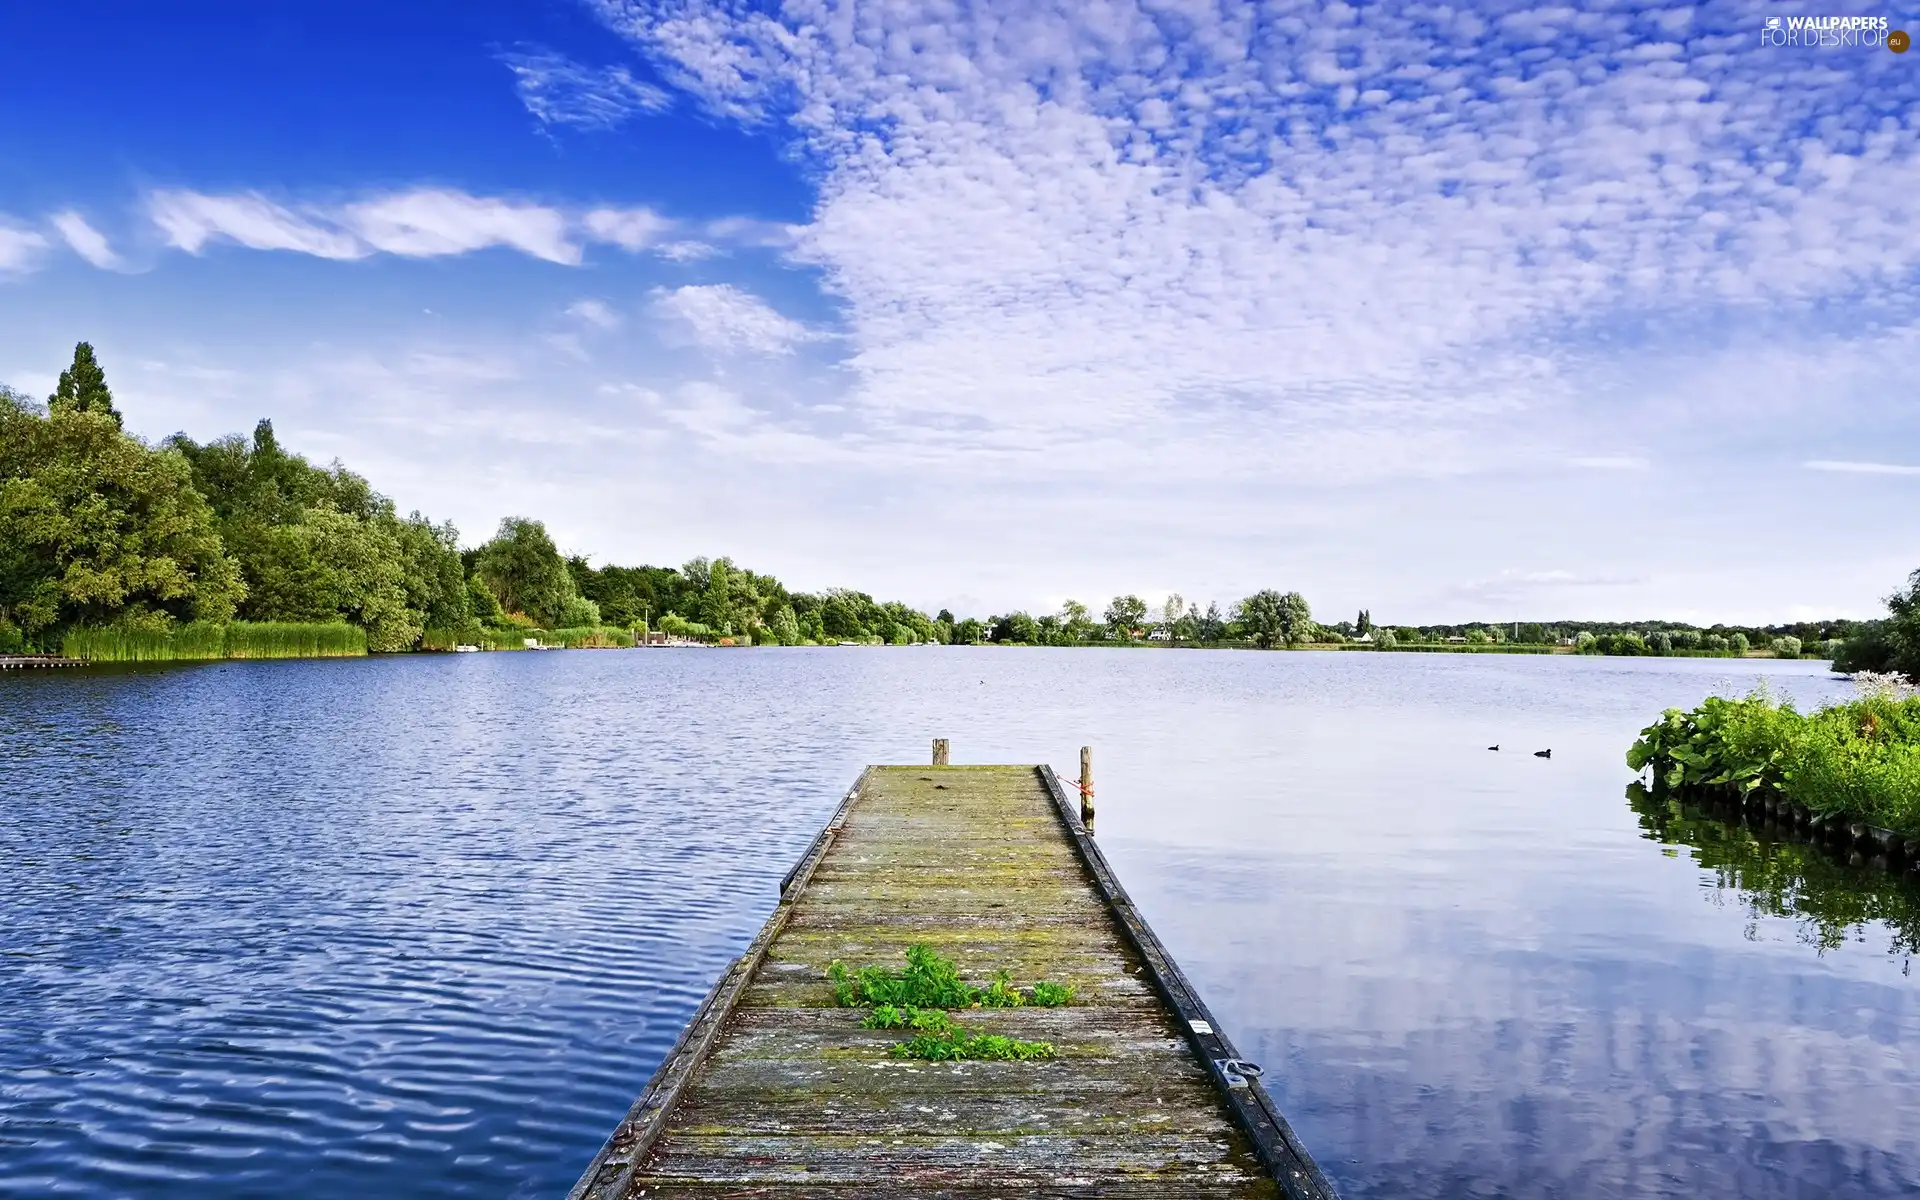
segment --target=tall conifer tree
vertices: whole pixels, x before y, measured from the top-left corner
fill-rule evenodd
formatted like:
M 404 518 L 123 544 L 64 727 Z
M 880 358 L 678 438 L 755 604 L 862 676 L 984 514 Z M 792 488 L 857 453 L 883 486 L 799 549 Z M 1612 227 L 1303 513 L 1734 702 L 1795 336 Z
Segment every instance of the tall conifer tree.
M 76 345 L 72 365 L 61 373 L 56 390 L 49 398 L 49 408 L 53 411 L 94 412 L 109 416 L 118 427 L 122 422 L 121 416 L 114 407 L 111 393 L 91 343 L 81 342 Z

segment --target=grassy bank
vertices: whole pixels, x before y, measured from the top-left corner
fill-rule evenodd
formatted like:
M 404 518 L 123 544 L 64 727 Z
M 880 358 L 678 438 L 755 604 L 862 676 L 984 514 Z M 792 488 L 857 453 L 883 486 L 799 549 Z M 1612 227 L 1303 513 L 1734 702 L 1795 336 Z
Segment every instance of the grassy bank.
M 1920 839 L 1920 695 L 1892 681 L 1869 680 L 1861 698 L 1802 714 L 1788 701 L 1771 696 L 1764 688 L 1737 699 L 1710 697 L 1691 712 L 1671 708 L 1642 733 L 1626 757 L 1630 769 L 1651 771 L 1656 790 L 1682 793 L 1711 789 L 1743 795 L 1762 790 L 1785 797 L 1824 818 L 1864 822 Z
M 121 663 L 364 656 L 368 651 L 364 630 L 344 623 L 231 622 L 226 624 L 190 623 L 166 632 L 131 630 L 122 628 L 78 629 L 67 632 L 60 647 L 64 656 L 96 662 Z

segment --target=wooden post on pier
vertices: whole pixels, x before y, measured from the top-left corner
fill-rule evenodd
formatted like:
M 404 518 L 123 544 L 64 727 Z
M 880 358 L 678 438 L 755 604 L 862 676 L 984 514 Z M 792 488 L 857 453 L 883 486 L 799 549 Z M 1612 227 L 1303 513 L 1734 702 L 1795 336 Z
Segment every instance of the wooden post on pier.
M 1079 785 L 1082 823 L 1088 833 L 1093 833 L 1095 814 L 1090 747 L 1083 746 L 1080 750 L 1080 770 Z
M 932 765 L 942 767 L 949 765 L 949 743 L 947 738 L 934 738 L 932 744 Z

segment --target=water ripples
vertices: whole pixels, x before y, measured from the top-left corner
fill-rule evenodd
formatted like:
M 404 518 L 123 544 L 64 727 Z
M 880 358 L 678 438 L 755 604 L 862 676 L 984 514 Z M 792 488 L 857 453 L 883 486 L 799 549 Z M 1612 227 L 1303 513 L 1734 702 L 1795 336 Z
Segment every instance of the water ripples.
M 506 654 L 11 675 L 0 693 L 0 1194 L 550 1196 L 565 1190 L 671 1044 L 712 981 L 771 911 L 776 884 L 866 761 L 922 761 L 931 735 L 952 737 L 957 761 L 1071 761 L 1077 745 L 1094 742 L 1107 853 L 1242 1043 L 1287 1070 L 1269 1072 L 1309 1142 L 1350 1195 L 1734 1194 L 1676 1148 L 1720 1142 L 1857 1196 L 1914 1177 L 1916 1129 L 1883 1102 L 1913 1080 L 1920 1015 L 1871 960 L 1743 952 L 1742 916 L 1702 910 L 1695 873 L 1644 843 L 1619 798 L 1621 737 L 1665 703 L 1692 703 L 1726 665 L 1312 655 L 891 651 Z M 1499 737 L 1552 739 L 1553 767 L 1478 749 Z M 1780 994 L 1814 995 L 1879 1017 L 1834 1019 L 1783 1010 Z M 1782 685 L 1812 699 L 1834 688 L 1814 671 L 1786 672 Z M 1812 1046 L 1805 1064 L 1766 1048 Z M 1616 1170 L 1590 1153 L 1613 1138 Z

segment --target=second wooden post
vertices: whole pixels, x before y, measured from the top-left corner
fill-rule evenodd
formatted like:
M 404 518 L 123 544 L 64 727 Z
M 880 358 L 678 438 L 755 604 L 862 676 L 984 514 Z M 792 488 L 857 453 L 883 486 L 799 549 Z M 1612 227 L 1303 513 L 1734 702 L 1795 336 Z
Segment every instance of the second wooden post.
M 934 738 L 932 744 L 932 766 L 949 766 L 949 743 L 947 738 Z
M 1080 773 L 1079 784 L 1081 796 L 1081 816 L 1083 825 L 1090 834 L 1093 830 L 1095 815 L 1094 797 L 1091 767 L 1091 748 L 1083 746 L 1080 750 Z

